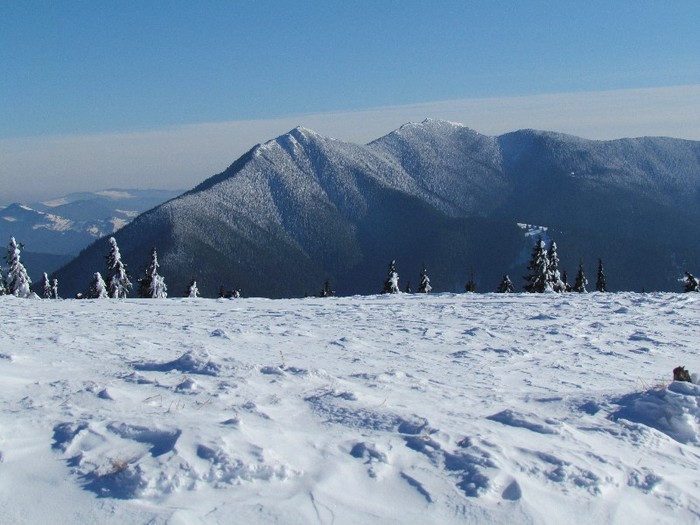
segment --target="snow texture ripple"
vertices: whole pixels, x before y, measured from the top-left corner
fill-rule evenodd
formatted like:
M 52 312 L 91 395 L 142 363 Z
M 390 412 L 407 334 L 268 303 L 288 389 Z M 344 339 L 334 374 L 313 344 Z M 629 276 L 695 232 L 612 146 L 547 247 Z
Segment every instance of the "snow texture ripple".
M 700 518 L 700 482 L 696 473 L 700 452 L 700 385 L 671 381 L 673 367 L 680 365 L 698 371 L 700 301 L 695 294 L 591 294 L 582 295 L 468 294 L 405 295 L 315 299 L 217 301 L 213 300 L 31 301 L 1 296 L 4 315 L 0 338 L 0 523 L 303 524 L 626 523 L 697 523 Z

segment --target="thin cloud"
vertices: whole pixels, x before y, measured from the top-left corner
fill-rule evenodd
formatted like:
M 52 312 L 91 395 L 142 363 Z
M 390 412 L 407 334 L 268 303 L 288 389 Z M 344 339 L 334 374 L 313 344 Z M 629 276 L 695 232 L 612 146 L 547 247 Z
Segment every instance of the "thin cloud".
M 189 189 L 208 177 L 223 170 L 243 153 L 256 144 L 273 138 L 298 125 L 303 125 L 325 135 L 352 142 L 365 143 L 390 132 L 406 122 L 434 118 L 459 122 L 489 136 L 525 128 L 552 130 L 592 139 L 606 139 L 654 135 L 700 140 L 700 85 L 674 87 L 456 100 L 370 109 L 361 111 L 329 113 L 272 119 L 196 124 L 143 132 L 8 139 L 0 140 L 0 178 L 3 182 L 0 203 L 42 199 L 73 191 L 96 190 L 113 187 Z

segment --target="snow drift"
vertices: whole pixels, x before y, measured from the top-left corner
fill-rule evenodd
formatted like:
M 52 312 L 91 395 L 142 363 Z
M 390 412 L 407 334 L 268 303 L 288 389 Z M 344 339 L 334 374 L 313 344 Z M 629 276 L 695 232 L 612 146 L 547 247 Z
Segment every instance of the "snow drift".
M 681 364 L 697 371 L 700 341 L 696 328 L 700 305 L 697 294 L 590 294 L 556 295 L 406 295 L 294 300 L 187 300 L 32 301 L 1 297 L 4 316 L 0 337 L 0 523 L 299 523 L 371 524 L 442 523 L 663 523 L 696 523 L 700 517 L 699 385 L 670 381 L 672 369 Z

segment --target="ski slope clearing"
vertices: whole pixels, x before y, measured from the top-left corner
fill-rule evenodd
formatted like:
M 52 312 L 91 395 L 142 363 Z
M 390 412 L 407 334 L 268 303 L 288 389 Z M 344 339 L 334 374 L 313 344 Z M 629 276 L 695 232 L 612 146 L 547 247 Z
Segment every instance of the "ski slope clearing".
M 694 373 L 700 369 L 700 294 L 595 294 L 449 294 L 277 300 L 28 300 L 0 297 L 0 523 L 305 524 L 697 523 L 700 518 L 700 385 L 671 381 L 673 368 L 682 364 Z

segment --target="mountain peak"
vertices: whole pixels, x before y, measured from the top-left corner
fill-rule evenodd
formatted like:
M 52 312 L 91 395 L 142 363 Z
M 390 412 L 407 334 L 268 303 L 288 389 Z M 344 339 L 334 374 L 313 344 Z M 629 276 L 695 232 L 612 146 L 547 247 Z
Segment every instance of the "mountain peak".
M 446 120 L 427 118 L 420 122 L 409 122 L 399 127 L 396 131 L 401 132 L 399 131 L 418 129 L 432 131 L 437 131 L 451 129 L 470 129 L 462 124 Z
M 319 134 L 312 130 L 301 125 L 299 125 L 289 132 L 289 134 L 301 135 L 308 136 L 320 136 Z
M 668 246 L 679 266 L 700 259 L 700 249 L 687 241 L 685 232 L 697 230 L 700 218 L 696 203 L 700 188 L 700 142 L 597 142 L 544 132 L 524 131 L 498 137 L 483 135 L 463 125 L 443 120 L 428 119 L 406 125 L 366 146 L 330 139 L 301 126 L 250 150 L 227 169 L 181 197 L 151 211 L 115 233 L 125 259 L 143 260 L 143 246 L 157 246 L 170 288 L 182 291 L 195 275 L 204 295 L 216 295 L 219 286 L 242 285 L 248 294 L 276 297 L 310 293 L 327 278 L 338 284 L 339 294 L 377 292 L 375 276 L 388 261 L 396 259 L 410 276 L 425 261 L 436 268 L 435 283 L 450 291 L 463 290 L 466 269 L 474 267 L 482 290 L 487 291 L 498 283 L 504 271 L 519 273 L 529 248 L 517 223 L 548 225 L 553 233 L 561 232 L 563 261 L 571 271 L 581 259 L 590 268 L 594 257 L 602 257 L 611 268 L 630 268 L 643 256 L 645 267 L 615 275 L 616 289 L 671 289 L 678 284 L 668 278 L 675 264 L 658 245 Z M 66 290 L 76 293 L 104 261 L 104 245 L 94 245 L 57 275 Z M 440 269 L 431 261 L 446 261 Z

